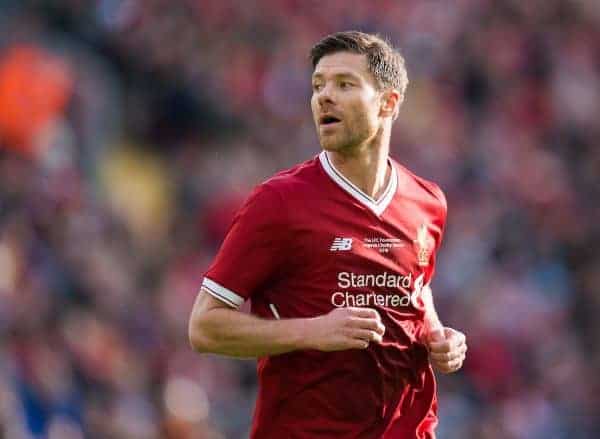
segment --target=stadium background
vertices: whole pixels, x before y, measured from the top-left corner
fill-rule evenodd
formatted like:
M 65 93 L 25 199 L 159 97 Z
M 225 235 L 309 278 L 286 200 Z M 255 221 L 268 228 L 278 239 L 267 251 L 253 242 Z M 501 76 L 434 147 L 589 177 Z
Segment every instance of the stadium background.
M 253 362 L 195 355 L 188 346 L 186 324 L 203 273 L 227 229 L 232 213 L 251 187 L 278 170 L 315 155 L 319 149 L 310 116 L 308 48 L 324 34 L 353 28 L 383 33 L 404 52 L 411 84 L 392 138 L 393 155 L 417 173 L 439 182 L 449 199 L 449 222 L 433 288 L 442 320 L 468 333 L 470 350 L 463 372 L 440 379 L 441 438 L 518 439 L 600 437 L 600 293 L 600 122 L 600 2 L 543 0 L 367 1 L 360 2 L 279 0 L 243 1 L 92 0 L 4 1 L 0 8 L 0 438 L 246 438 L 256 387 Z

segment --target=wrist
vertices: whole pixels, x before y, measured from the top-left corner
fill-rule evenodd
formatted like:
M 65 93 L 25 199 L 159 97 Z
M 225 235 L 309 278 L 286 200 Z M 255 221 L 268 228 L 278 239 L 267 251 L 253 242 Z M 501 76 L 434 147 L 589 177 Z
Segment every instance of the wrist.
M 437 315 L 426 315 L 424 319 L 425 326 L 427 334 L 428 333 L 429 333 L 436 330 L 442 330 L 445 328 L 444 327 Z
M 319 350 L 320 346 L 317 338 L 315 328 L 318 324 L 320 317 L 315 317 L 311 318 L 305 318 L 297 320 L 298 324 L 298 330 L 297 332 L 298 336 L 297 343 L 298 349 L 307 350 Z

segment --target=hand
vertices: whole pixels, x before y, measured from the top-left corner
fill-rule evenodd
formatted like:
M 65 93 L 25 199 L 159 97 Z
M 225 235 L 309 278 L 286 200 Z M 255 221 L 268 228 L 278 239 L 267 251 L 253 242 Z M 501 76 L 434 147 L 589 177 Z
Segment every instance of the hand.
M 310 338 L 309 345 L 316 349 L 323 351 L 336 351 L 350 349 L 366 349 L 370 342 L 381 343 L 385 328 L 377 311 L 371 308 L 346 307 L 342 308 L 336 308 L 327 314 L 311 320 L 308 334 Z
M 433 330 L 428 336 L 427 343 L 430 354 L 430 360 L 435 369 L 446 374 L 455 372 L 462 367 L 466 354 L 467 348 L 465 335 L 461 332 L 451 328 L 445 327 L 446 328 Z

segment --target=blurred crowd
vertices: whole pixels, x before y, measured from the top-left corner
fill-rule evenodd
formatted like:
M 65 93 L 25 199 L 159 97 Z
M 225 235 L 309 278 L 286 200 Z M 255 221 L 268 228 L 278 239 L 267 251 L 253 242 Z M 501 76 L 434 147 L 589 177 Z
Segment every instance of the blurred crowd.
M 407 97 L 392 136 L 392 156 L 417 173 L 441 184 L 449 201 L 449 221 L 433 287 L 438 311 L 444 323 L 463 330 L 469 338 L 468 359 L 461 373 L 440 377 L 440 437 L 446 439 L 575 439 L 600 437 L 600 293 L 600 2 L 593 0 L 502 0 L 408 1 L 190 0 L 58 0 L 50 2 L 13 0 L 0 3 L 0 437 L 10 439 L 151 438 L 190 439 L 247 437 L 256 391 L 255 362 L 194 354 L 187 344 L 187 320 L 203 274 L 215 253 L 236 209 L 253 186 L 277 171 L 313 156 L 320 151 L 309 111 L 310 68 L 307 56 L 311 45 L 330 32 L 351 29 L 380 32 L 405 54 L 410 82 Z

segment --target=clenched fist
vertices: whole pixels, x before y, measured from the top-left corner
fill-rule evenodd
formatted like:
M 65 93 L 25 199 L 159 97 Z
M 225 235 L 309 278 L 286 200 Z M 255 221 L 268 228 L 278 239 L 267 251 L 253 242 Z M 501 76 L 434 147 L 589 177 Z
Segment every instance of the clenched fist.
M 307 335 L 310 339 L 310 345 L 315 349 L 323 351 L 336 351 L 348 349 L 364 349 L 368 347 L 370 342 L 381 343 L 385 328 L 377 311 L 370 308 L 346 307 L 344 308 L 336 308 L 327 314 L 313 319 L 307 326 Z
M 455 372 L 461 368 L 465 359 L 467 349 L 466 338 L 462 332 L 455 330 L 451 328 L 445 327 L 446 328 L 433 330 L 429 335 L 427 339 L 427 345 L 429 350 L 431 362 L 435 369 L 445 374 Z

